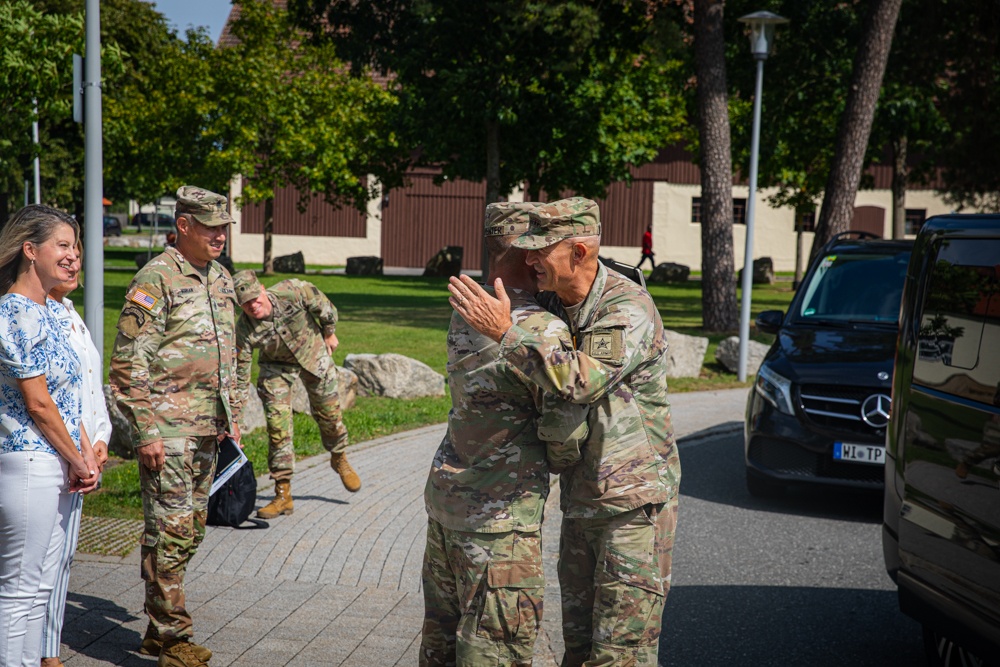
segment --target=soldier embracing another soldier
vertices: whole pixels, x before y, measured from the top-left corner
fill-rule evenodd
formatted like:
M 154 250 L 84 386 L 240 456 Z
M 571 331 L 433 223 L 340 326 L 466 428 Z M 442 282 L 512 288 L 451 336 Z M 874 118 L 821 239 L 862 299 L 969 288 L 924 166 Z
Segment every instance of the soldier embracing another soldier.
M 538 288 L 537 300 L 569 326 L 572 345 L 551 338 L 548 331 L 526 328 L 510 316 L 513 297 L 507 295 L 501 280 L 496 282 L 496 299 L 467 276 L 450 280 L 451 303 L 468 325 L 496 344 L 496 359 L 515 369 L 548 394 L 588 408 L 588 430 L 580 463 L 562 473 L 560 484 L 563 515 L 558 568 L 562 596 L 563 632 L 566 649 L 561 666 L 632 665 L 654 667 L 657 663 L 661 619 L 670 581 L 680 470 L 667 397 L 666 341 L 661 319 L 648 291 L 598 262 L 601 225 L 597 203 L 576 196 L 529 209 L 530 228 L 513 241 L 513 246 L 526 251 L 525 258 Z

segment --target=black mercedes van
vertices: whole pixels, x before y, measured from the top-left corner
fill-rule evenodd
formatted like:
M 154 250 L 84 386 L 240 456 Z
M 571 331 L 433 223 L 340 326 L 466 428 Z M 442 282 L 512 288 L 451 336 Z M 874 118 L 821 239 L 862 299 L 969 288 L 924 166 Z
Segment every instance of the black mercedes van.
M 932 218 L 924 224 L 915 243 L 904 284 L 892 390 L 892 407 L 887 433 L 885 475 L 883 546 L 886 568 L 898 585 L 900 609 L 923 625 L 925 647 L 930 665 L 996 665 L 1000 660 L 1000 337 L 1000 215 L 951 215 Z

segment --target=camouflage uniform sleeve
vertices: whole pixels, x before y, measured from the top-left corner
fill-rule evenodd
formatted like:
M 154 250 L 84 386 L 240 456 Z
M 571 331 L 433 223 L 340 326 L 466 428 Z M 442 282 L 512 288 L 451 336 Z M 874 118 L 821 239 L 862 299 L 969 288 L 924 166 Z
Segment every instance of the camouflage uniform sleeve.
M 305 281 L 301 281 L 300 289 L 306 310 L 313 315 L 320 324 L 324 338 L 335 332 L 338 316 L 337 309 L 327 296 L 314 285 Z
M 587 405 L 574 404 L 543 390 L 520 370 L 514 367 L 525 383 L 529 387 L 540 415 L 537 427 L 537 438 L 546 444 L 546 457 L 550 466 L 561 470 L 574 465 L 581 460 L 581 447 L 589 433 L 587 418 L 589 409 Z M 546 311 L 515 310 L 512 314 L 512 321 L 524 331 L 534 335 L 551 349 L 572 350 L 572 340 L 566 324 Z
M 602 398 L 646 359 L 653 345 L 656 332 L 653 318 L 660 317 L 652 305 L 638 300 L 622 298 L 603 304 L 591 326 L 579 334 L 576 349 L 566 349 L 541 333 L 529 331 L 516 324 L 507 331 L 500 343 L 500 355 L 520 370 L 544 391 L 555 394 L 567 401 L 579 404 L 590 404 Z
M 546 457 L 549 465 L 553 468 L 560 470 L 576 465 L 581 459 L 581 448 L 589 433 L 587 419 L 589 406 L 570 403 L 548 393 L 542 393 L 537 433 L 538 437 L 546 446 Z
M 250 344 L 249 337 L 249 331 L 244 318 L 240 317 L 237 323 L 235 339 L 236 349 L 235 374 L 235 385 L 233 393 L 230 397 L 230 403 L 233 414 L 233 419 L 238 422 L 247 398 L 250 385 L 253 349 Z
M 168 310 L 166 302 L 169 292 L 163 275 L 156 271 L 140 272 L 129 288 L 117 326 L 118 331 L 113 348 L 108 379 L 119 407 L 134 429 L 132 441 L 136 448 L 161 440 L 161 435 L 155 423 L 149 388 L 149 368 L 155 358 L 165 334 L 165 326 Z

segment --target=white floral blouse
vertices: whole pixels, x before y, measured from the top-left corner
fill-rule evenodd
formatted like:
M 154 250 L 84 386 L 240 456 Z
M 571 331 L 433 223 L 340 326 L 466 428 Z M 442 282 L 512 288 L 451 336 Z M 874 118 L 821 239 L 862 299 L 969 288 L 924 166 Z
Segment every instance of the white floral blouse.
M 49 393 L 55 403 L 73 441 L 79 447 L 81 432 L 81 395 L 82 387 L 81 364 L 60 324 L 48 308 L 22 295 L 9 293 L 0 297 L 0 454 L 21 451 L 38 451 L 57 454 L 28 413 L 17 380 L 45 375 Z

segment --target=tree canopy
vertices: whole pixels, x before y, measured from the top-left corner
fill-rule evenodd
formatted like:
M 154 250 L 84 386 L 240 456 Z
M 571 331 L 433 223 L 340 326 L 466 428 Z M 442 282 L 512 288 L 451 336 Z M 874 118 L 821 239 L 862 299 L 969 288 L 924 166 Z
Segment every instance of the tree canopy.
M 684 118 L 679 85 L 683 78 L 678 62 L 657 58 L 656 23 L 647 2 L 624 0 L 600 2 L 582 0 L 559 3 L 489 0 L 477 4 L 474 12 L 463 0 L 407 1 L 360 3 L 347 0 L 291 0 L 292 11 L 318 41 L 331 41 L 358 76 L 368 67 L 390 78 L 401 99 L 397 117 L 402 147 L 416 151 L 416 162 L 441 166 L 445 177 L 488 182 L 488 197 L 496 199 L 526 182 L 533 193 L 570 190 L 593 196 L 602 194 L 609 182 L 628 178 L 628 167 L 653 159 L 659 149 L 676 140 Z
M 218 49 L 213 70 L 215 84 L 211 96 L 215 109 L 207 132 L 217 149 L 207 157 L 211 169 L 244 176 L 243 202 L 272 202 L 277 188 L 296 186 L 304 204 L 316 192 L 335 205 L 348 203 L 363 211 L 378 183 L 391 183 L 401 175 L 395 131 L 387 121 L 397 97 L 369 76 L 351 77 L 328 42 L 313 43 L 289 21 L 287 11 L 268 0 L 242 0 L 238 18 L 230 27 L 236 43 Z M 265 214 L 265 272 L 269 271 L 271 215 Z

